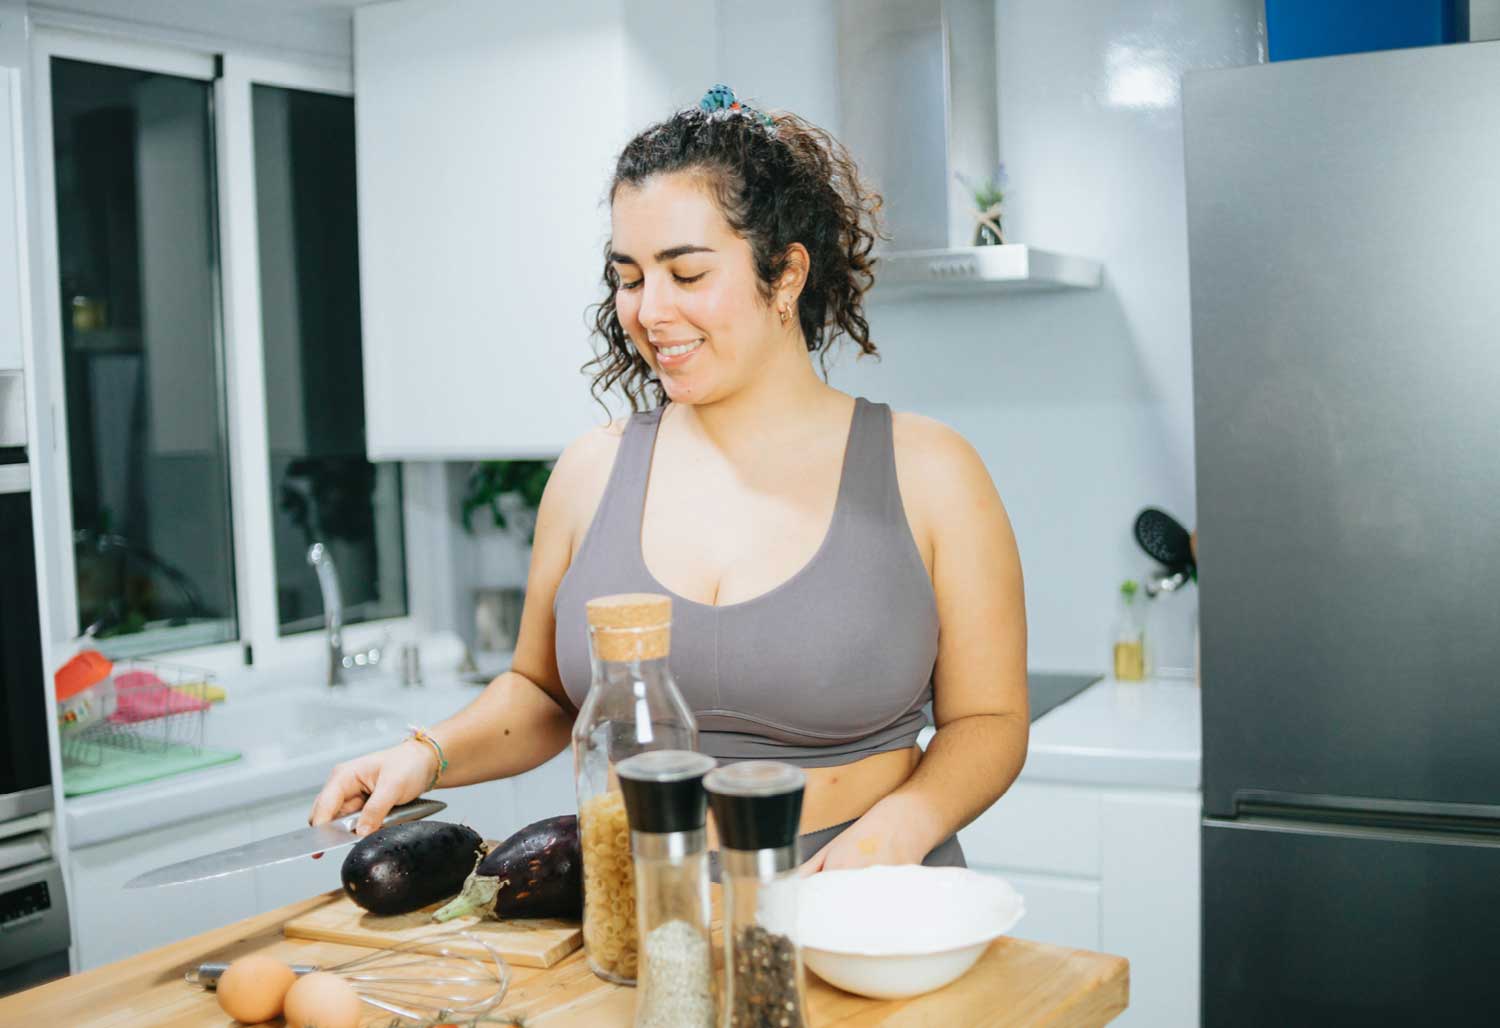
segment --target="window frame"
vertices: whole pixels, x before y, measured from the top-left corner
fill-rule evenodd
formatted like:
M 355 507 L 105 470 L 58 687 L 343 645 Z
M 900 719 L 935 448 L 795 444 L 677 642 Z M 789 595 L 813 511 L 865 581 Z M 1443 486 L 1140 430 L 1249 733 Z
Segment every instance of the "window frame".
M 322 628 L 282 636 L 277 612 L 274 530 L 261 307 L 252 107 L 253 86 L 262 85 L 354 97 L 351 67 L 179 42 L 167 43 L 41 21 L 33 35 L 31 49 L 43 304 L 36 350 L 46 383 L 38 382 L 38 401 L 49 404 L 55 445 L 38 477 L 38 487 L 51 493 L 62 522 L 53 537 L 60 549 L 51 565 L 58 579 L 48 591 L 54 652 L 67 653 L 79 631 L 65 394 L 50 60 L 58 57 L 198 79 L 211 85 L 214 141 L 214 190 L 219 254 L 219 339 L 228 465 L 238 638 L 225 643 L 152 652 L 153 659 L 190 663 L 223 673 L 238 669 L 303 665 L 310 675 L 322 673 L 326 642 Z M 425 584 L 413 582 L 413 573 L 427 562 L 412 559 L 414 516 L 422 522 L 417 476 L 403 466 L 404 557 L 407 580 L 407 614 L 345 627 L 345 646 L 368 646 L 387 633 L 398 639 L 415 635 L 414 600 Z

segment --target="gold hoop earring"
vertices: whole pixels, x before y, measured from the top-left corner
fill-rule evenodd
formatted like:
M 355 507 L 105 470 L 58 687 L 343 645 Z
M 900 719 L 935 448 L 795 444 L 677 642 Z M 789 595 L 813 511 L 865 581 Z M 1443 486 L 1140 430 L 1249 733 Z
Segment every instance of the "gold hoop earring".
M 779 311 L 780 320 L 782 325 L 785 325 L 788 319 L 789 315 L 787 308 L 783 307 Z

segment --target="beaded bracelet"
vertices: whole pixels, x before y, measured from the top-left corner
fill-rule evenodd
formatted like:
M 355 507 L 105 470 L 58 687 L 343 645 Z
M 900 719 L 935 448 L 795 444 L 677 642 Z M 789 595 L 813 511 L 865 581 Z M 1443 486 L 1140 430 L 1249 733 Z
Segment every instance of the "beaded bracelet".
M 432 789 L 436 787 L 442 775 L 449 768 L 449 763 L 446 759 L 439 743 L 424 729 L 415 725 L 407 725 L 411 732 L 407 739 L 431 745 L 438 758 L 439 764 L 427 789 Z

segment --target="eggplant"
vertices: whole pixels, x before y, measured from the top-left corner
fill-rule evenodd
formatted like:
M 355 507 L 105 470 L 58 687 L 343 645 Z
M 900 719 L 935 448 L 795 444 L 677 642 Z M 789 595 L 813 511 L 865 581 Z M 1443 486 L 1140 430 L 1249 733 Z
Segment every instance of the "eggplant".
M 498 918 L 581 918 L 583 897 L 581 849 L 577 815 L 562 815 L 533 822 L 488 851 L 469 876 L 459 896 L 433 914 L 434 921 L 446 921 L 469 914 Z
M 386 826 L 360 840 L 346 856 L 340 871 L 345 892 L 359 907 L 378 915 L 406 914 L 456 894 L 484 854 L 483 837 L 465 825 L 431 821 L 415 821 Z

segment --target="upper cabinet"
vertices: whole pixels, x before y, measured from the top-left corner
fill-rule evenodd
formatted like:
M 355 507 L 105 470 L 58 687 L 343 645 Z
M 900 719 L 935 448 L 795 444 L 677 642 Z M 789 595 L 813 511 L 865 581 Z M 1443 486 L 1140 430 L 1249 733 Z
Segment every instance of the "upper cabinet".
M 22 188 L 20 83 L 18 71 L 0 66 L 0 370 L 20 369 L 23 364 L 23 311 L 24 209 Z
M 713 4 L 675 8 L 660 0 L 555 0 L 545 5 L 497 4 L 491 0 L 404 0 L 358 8 L 355 18 L 355 71 L 363 350 L 368 454 L 372 460 L 556 456 L 573 437 L 604 420 L 580 368 L 594 356 L 587 308 L 603 299 L 603 255 L 609 231 L 606 189 L 615 156 L 633 132 L 696 98 L 711 80 L 715 35 Z

